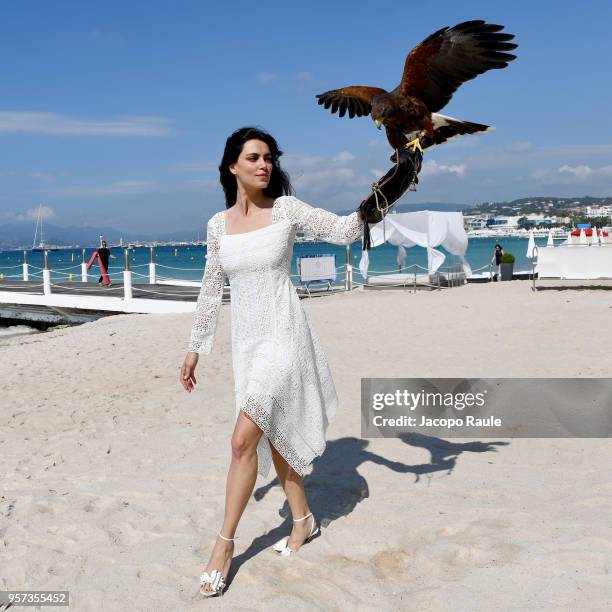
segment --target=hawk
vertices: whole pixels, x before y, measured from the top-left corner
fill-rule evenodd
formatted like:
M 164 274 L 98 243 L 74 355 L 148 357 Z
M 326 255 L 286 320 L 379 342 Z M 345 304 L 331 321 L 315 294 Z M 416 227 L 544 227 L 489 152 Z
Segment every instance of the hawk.
M 516 56 L 508 52 L 518 47 L 509 41 L 515 36 L 501 31 L 505 26 L 487 23 L 482 20 L 472 20 L 438 30 L 412 49 L 406 59 L 400 84 L 391 93 L 381 88 L 365 86 L 351 86 L 333 90 L 317 95 L 318 103 L 343 117 L 348 112 L 349 118 L 370 115 L 379 130 L 384 124 L 389 144 L 396 150 L 408 147 L 419 149 L 442 143 L 455 136 L 489 130 L 489 126 L 452 118 L 438 113 L 450 100 L 453 94 L 461 84 L 491 69 L 505 68 Z

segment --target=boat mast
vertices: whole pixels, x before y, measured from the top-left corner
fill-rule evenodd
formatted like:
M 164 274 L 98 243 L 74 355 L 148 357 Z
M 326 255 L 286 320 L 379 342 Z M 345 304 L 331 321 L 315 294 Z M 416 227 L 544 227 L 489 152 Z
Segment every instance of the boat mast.
M 40 247 L 44 249 L 43 229 L 43 220 L 41 212 L 42 212 L 42 203 L 39 207 L 40 227 Z
M 39 224 L 41 220 L 41 206 L 43 205 L 39 205 L 39 209 L 38 211 L 35 229 L 35 231 L 32 248 L 34 249 L 36 246 L 36 240 L 37 240 Z M 41 228 L 41 243 L 42 241 L 42 226 Z

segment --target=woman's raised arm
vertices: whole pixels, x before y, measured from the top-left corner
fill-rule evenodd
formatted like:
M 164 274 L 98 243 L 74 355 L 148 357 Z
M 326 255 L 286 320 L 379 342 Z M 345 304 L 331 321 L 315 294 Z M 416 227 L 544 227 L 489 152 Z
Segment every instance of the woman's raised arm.
M 287 218 L 305 233 L 323 241 L 336 244 L 343 244 L 350 243 L 360 238 L 363 234 L 363 222 L 358 211 L 345 216 L 336 214 L 320 208 L 316 208 L 292 196 L 285 196 L 284 202 Z

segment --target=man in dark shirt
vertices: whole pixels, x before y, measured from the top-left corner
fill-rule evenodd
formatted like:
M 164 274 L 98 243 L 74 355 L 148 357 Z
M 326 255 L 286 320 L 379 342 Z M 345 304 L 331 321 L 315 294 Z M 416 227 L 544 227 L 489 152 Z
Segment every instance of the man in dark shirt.
M 103 265 L 105 269 L 107 274 L 109 273 L 109 262 L 110 258 L 116 259 L 116 257 L 112 255 L 110 250 L 107 245 L 107 241 L 102 241 L 101 246 L 98 250 L 98 252 L 101 264 Z M 97 282 L 101 287 L 104 280 L 102 274 Z M 111 285 L 110 281 L 108 286 Z
M 491 258 L 491 263 L 495 262 L 496 270 L 497 270 L 493 278 L 494 282 L 498 280 L 498 274 L 501 279 L 501 267 L 503 251 L 501 244 L 496 244 L 495 247 L 492 259 Z

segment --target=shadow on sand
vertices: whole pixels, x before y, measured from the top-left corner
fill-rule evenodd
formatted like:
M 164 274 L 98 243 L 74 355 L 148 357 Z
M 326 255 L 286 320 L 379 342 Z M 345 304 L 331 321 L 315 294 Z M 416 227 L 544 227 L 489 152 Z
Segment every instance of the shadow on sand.
M 400 435 L 402 442 L 411 446 L 427 449 L 430 454 L 430 463 L 407 465 L 397 461 L 392 461 L 367 449 L 369 440 L 351 437 L 329 441 L 323 455 L 314 461 L 312 473 L 305 477 L 304 485 L 310 508 L 321 527 L 326 527 L 335 520 L 351 513 L 358 503 L 369 496 L 368 482 L 357 472 L 360 465 L 370 462 L 386 467 L 398 473 L 414 474 L 414 483 L 419 482 L 423 475 L 430 479 L 437 472 L 444 472 L 446 476 L 451 474 L 460 455 L 467 452 L 477 453 L 496 452 L 498 447 L 510 444 L 502 441 L 488 442 L 471 442 L 459 443 L 415 433 Z M 249 548 L 233 559 L 228 582 L 228 587 L 243 563 L 268 548 L 291 531 L 292 519 L 288 503 L 286 499 L 278 514 L 284 519 L 280 525 L 267 533 L 254 539 Z M 260 502 L 272 488 L 281 485 L 275 477 L 271 482 L 254 490 L 254 499 Z

